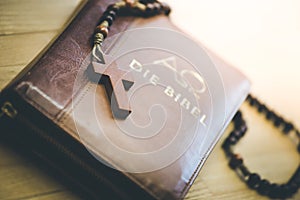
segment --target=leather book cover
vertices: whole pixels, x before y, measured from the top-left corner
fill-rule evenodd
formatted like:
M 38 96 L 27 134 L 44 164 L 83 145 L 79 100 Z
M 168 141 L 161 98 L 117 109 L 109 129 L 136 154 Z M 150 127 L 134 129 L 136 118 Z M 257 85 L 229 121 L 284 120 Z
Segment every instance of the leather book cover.
M 169 18 L 162 15 L 149 18 L 122 16 L 117 18 L 111 27 L 109 37 L 103 42 L 103 50 L 105 54 L 105 65 L 91 60 L 92 48 L 92 36 L 102 14 L 112 1 L 90 0 L 63 32 L 44 53 L 29 66 L 1 92 L 0 101 L 2 113 L 1 126 L 9 127 L 11 134 L 1 136 L 21 144 L 26 148 L 30 148 L 33 152 L 66 177 L 90 199 L 108 198 L 113 199 L 183 199 L 195 179 L 208 156 L 248 93 L 250 85 L 248 80 L 238 71 L 224 62 L 204 47 L 187 36 L 171 22 Z

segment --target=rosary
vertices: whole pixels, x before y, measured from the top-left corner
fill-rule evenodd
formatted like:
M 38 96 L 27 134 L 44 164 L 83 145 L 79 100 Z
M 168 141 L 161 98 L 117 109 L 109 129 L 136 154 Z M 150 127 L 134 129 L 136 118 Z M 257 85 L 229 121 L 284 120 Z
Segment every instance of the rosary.
M 229 161 L 230 168 L 236 171 L 249 188 L 256 190 L 259 194 L 273 198 L 285 199 L 293 196 L 298 191 L 300 184 L 300 165 L 288 182 L 284 184 L 280 184 L 272 183 L 265 179 L 262 179 L 258 174 L 250 172 L 244 164 L 242 158 L 237 154 L 233 153 L 232 148 L 245 134 L 247 130 L 247 126 L 241 112 L 238 110 L 232 121 L 234 129 L 226 139 L 222 145 L 222 147 Z M 105 64 L 103 52 L 101 47 L 104 40 L 107 36 L 109 32 L 109 29 L 115 19 L 120 13 L 125 12 L 128 14 L 144 18 L 162 14 L 169 15 L 171 10 L 169 6 L 156 0 L 124 0 L 108 6 L 100 19 L 100 24 L 96 27 L 94 35 L 94 45 L 92 51 L 92 60 L 100 63 Z M 297 137 L 297 150 L 300 154 L 300 133 L 292 123 L 288 122 L 270 109 L 251 95 L 249 95 L 246 100 L 250 105 L 258 110 L 258 112 L 265 115 L 266 119 L 273 123 L 275 127 L 281 129 L 283 133 L 287 135 L 293 133 L 295 133 Z
M 236 171 L 240 175 L 242 179 L 248 186 L 250 188 L 257 191 L 259 194 L 267 196 L 273 199 L 284 199 L 292 197 L 298 191 L 300 184 L 300 167 L 299 165 L 296 171 L 286 184 L 282 184 L 270 183 L 267 179 L 262 179 L 259 175 L 255 173 L 251 173 L 243 163 L 243 160 L 240 155 L 233 153 L 232 146 L 236 144 L 245 134 L 247 130 L 247 126 L 240 111 L 238 111 L 234 117 L 232 121 L 234 126 L 234 130 L 230 134 L 225 140 L 222 145 L 222 147 L 229 161 L 230 168 Z M 295 127 L 292 123 L 288 122 L 273 111 L 268 108 L 267 106 L 251 95 L 249 95 L 246 100 L 252 107 L 256 108 L 259 113 L 263 114 L 268 121 L 272 122 L 275 127 L 282 130 L 283 134 L 287 135 L 295 133 L 297 138 L 297 150 L 300 154 L 300 132 Z

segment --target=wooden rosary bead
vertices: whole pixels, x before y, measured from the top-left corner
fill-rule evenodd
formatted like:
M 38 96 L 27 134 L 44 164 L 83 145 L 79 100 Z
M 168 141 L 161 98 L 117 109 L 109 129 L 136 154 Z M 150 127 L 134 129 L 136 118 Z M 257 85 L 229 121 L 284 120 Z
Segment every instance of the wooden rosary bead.
M 280 185 L 274 183 L 270 185 L 270 189 L 269 196 L 271 198 L 278 198 L 280 195 L 280 188 L 281 190 Z
M 240 139 L 242 136 L 242 131 L 238 130 L 234 130 L 230 133 L 229 137 L 237 137 L 235 138 Z
M 263 104 L 259 104 L 261 105 L 258 105 L 258 110 L 259 112 L 263 112 L 267 111 L 267 107 Z
M 161 10 L 161 6 L 158 2 L 154 2 L 153 5 L 154 9 L 153 9 L 155 13 L 159 13 Z
M 149 16 L 152 15 L 155 8 L 153 4 L 149 3 L 147 4 L 146 5 L 146 10 L 145 10 L 147 15 Z
M 231 132 L 230 132 L 229 136 L 230 138 L 233 137 L 239 139 L 238 134 L 235 133 L 240 131 L 239 130 L 235 130 Z
M 112 10 L 110 11 L 109 11 L 107 16 L 111 16 L 113 19 L 114 21 L 115 19 L 117 14 L 118 13 Z
M 285 198 L 290 198 L 291 197 L 297 192 L 298 188 L 297 186 L 293 185 L 286 185 L 286 193 Z
M 102 20 L 103 18 L 103 20 L 109 16 L 111 16 L 113 19 L 114 20 L 116 16 L 117 12 L 116 12 L 112 10 L 106 10 L 103 14 L 101 18 Z
M 282 199 L 288 198 L 292 195 L 289 191 L 289 189 L 288 185 L 284 184 L 283 183 L 280 187 L 280 191 L 281 190 L 279 195 L 277 196 Z
M 247 125 L 245 124 L 246 123 L 242 124 L 240 128 L 240 131 L 241 133 L 243 137 L 245 133 L 248 129 Z
M 273 122 L 275 127 L 279 127 L 283 122 L 283 118 L 281 117 L 276 116 L 275 115 L 274 120 Z
M 290 183 L 288 184 L 289 190 L 289 191 L 291 195 L 296 193 L 298 189 L 299 186 L 295 183 Z
M 240 155 L 236 154 L 234 154 L 231 158 L 229 162 L 230 169 L 231 168 L 235 170 L 236 169 L 243 164 L 243 160 Z
M 259 194 L 264 195 L 268 194 L 270 190 L 270 185 L 271 185 L 269 181 L 264 179 L 262 181 L 261 179 L 259 186 L 258 185 L 257 191 Z
M 120 7 L 119 7 L 114 4 L 110 4 L 107 8 L 107 10 L 115 11 L 116 12 L 120 10 Z
M 95 33 L 97 33 L 101 32 L 101 28 L 104 27 L 105 27 L 109 28 L 109 24 L 108 21 L 105 20 L 101 22 L 100 25 L 98 25 L 95 29 Z
M 95 32 L 96 33 L 101 33 L 103 35 L 104 39 L 107 37 L 108 33 L 108 27 L 100 25 L 96 27 Z
M 293 124 L 292 124 L 288 122 L 286 122 L 285 124 L 284 122 L 283 133 L 287 134 L 294 129 Z
M 249 102 L 251 106 L 255 106 L 257 103 L 256 99 L 255 98 L 251 98 L 250 97 Z
M 111 26 L 116 17 L 118 12 L 120 8 L 121 7 L 119 7 L 114 4 L 112 4 L 108 6 L 106 10 L 102 15 L 100 21 L 101 22 L 106 20 L 110 22 L 109 23 L 110 25 L 108 26 Z
M 137 3 L 135 6 L 135 8 L 138 12 L 140 16 L 147 17 L 146 10 L 146 5 L 142 3 Z
M 236 129 L 239 129 L 240 127 L 245 125 L 246 124 L 244 120 L 242 119 L 234 121 L 234 125 Z
M 108 14 L 111 10 L 106 9 L 103 13 L 102 16 L 103 17 L 104 15 L 104 17 L 108 16 Z
M 99 26 L 102 22 L 107 21 L 107 16 L 109 15 L 102 15 L 102 16 L 99 21 L 100 21 Z
M 268 111 L 266 115 L 266 118 L 269 120 L 273 119 L 275 115 L 276 114 L 272 111 Z
M 170 14 L 171 10 L 171 8 L 169 7 L 170 6 L 163 2 L 160 2 L 162 9 L 164 12 L 164 14 L 168 16 Z
M 239 140 L 235 137 L 229 137 L 228 140 L 229 138 L 229 142 L 231 145 L 235 145 L 238 141 Z
M 134 0 L 125 0 L 126 6 L 130 7 L 134 7 L 133 6 L 135 2 Z
M 297 193 L 299 186 L 298 186 L 295 184 L 287 184 L 288 186 L 288 192 L 287 197 L 291 197 L 296 193 Z
M 112 16 L 109 15 L 105 17 L 105 19 L 108 23 L 110 27 L 112 25 L 114 20 Z
M 283 184 L 280 186 L 281 194 L 280 192 L 279 197 L 284 199 L 285 198 L 289 198 L 292 194 L 290 191 L 290 189 L 288 185 L 287 184 Z
M 261 180 L 259 175 L 255 173 L 253 173 L 249 175 L 246 181 L 246 182 L 248 186 L 248 187 L 252 188 L 256 188 L 258 187 Z
M 235 133 L 236 137 L 240 140 L 243 136 L 244 138 L 244 134 L 245 135 L 247 131 L 247 127 L 245 126 L 244 132 L 243 130 L 235 131 Z
M 228 138 L 222 143 L 222 147 L 226 152 L 226 154 L 229 150 L 231 145 L 228 139 Z

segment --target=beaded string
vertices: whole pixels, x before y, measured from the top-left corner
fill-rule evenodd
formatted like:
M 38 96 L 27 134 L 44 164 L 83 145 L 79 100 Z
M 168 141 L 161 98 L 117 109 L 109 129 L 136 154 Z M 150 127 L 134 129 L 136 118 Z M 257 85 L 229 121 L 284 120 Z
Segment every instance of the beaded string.
M 250 188 L 257 191 L 259 194 L 270 197 L 270 198 L 283 199 L 291 197 L 297 192 L 300 186 L 300 164 L 296 171 L 286 184 L 280 184 L 272 183 L 266 179 L 262 179 L 257 173 L 251 173 L 245 165 L 241 156 L 233 152 L 232 148 L 245 134 L 247 130 L 247 126 L 245 121 L 243 118 L 242 113 L 238 111 L 232 121 L 234 126 L 234 130 L 230 134 L 225 140 L 222 145 L 222 147 L 229 161 L 229 165 L 231 169 L 235 170 L 248 186 Z M 297 138 L 297 149 L 300 154 L 300 133 L 293 124 L 287 121 L 271 110 L 265 105 L 252 96 L 250 94 L 247 98 L 247 102 L 252 106 L 256 108 L 258 112 L 265 115 L 266 119 L 272 122 L 274 126 L 282 130 L 283 133 L 287 135 L 290 134 L 295 133 Z
M 92 51 L 92 56 L 96 61 L 100 63 L 105 64 L 102 48 L 102 44 L 104 40 L 107 36 L 109 32 L 109 29 L 118 14 L 125 10 L 128 15 L 128 13 L 135 16 L 145 17 L 149 17 L 161 14 L 169 15 L 171 11 L 170 7 L 166 4 L 155 0 L 125 0 L 109 5 L 104 13 L 100 19 L 100 24 L 96 27 L 94 35 L 94 45 Z

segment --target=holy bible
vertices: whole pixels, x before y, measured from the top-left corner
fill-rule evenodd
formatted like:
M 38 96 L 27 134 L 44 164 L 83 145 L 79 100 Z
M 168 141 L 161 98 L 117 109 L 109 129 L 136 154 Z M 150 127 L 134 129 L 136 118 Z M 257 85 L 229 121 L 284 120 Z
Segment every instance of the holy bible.
M 117 18 L 111 28 L 110 34 L 103 44 L 105 63 L 100 63 L 92 59 L 92 36 L 99 20 L 108 5 L 113 3 L 109 0 L 92 0 L 87 2 L 79 13 L 53 43 L 9 84 L 0 94 L 1 116 L 1 128 L 11 131 L 1 131 L 1 138 L 12 140 L 28 149 L 55 169 L 55 172 L 69 179 L 84 195 L 86 199 L 183 199 L 210 153 L 249 91 L 249 81 L 238 71 L 225 63 L 201 45 L 196 43 L 170 22 L 169 17 L 161 15 L 149 18 L 122 16 Z

